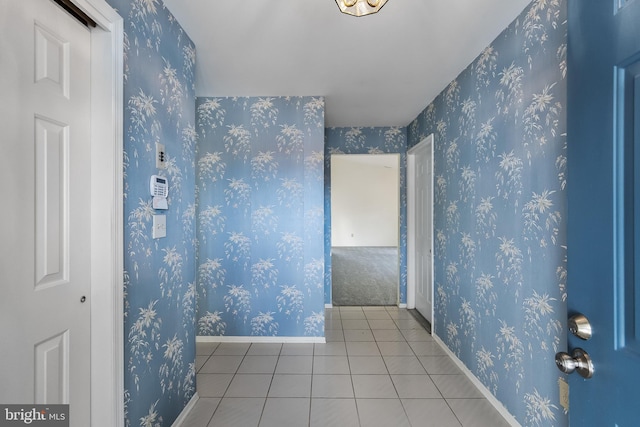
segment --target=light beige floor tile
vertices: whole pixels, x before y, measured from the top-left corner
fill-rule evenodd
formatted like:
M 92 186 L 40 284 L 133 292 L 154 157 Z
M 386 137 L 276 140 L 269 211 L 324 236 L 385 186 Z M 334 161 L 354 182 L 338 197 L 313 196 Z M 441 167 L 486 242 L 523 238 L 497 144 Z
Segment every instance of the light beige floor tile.
M 356 400 L 361 427 L 409 427 L 410 423 L 399 399 L 356 399 Z
M 461 374 L 462 372 L 453 360 L 447 356 L 419 356 L 418 358 L 426 370 L 430 374 Z
M 350 310 L 348 311 L 341 311 L 341 319 L 344 320 L 366 320 L 366 316 L 362 310 Z
M 185 427 L 258 427 L 289 426 L 338 427 L 399 427 L 411 425 L 425 427 L 507 427 L 507 423 L 461 371 L 434 339 L 407 310 L 391 307 L 337 307 L 325 310 L 325 325 L 326 343 L 196 343 L 197 392 L 201 398 L 188 416 Z
M 408 416 L 409 420 L 413 426 L 428 427 L 461 427 L 460 423 L 447 403 L 444 399 L 401 399 L 402 404 Z
M 312 397 L 315 398 L 319 397 L 322 398 L 353 398 L 354 396 L 352 383 L 350 375 L 314 375 L 312 379 Z
M 417 356 L 442 356 L 447 354 L 438 343 L 434 341 L 426 342 L 409 342 L 409 344 Z
M 407 342 L 377 342 L 381 355 L 386 356 L 413 356 L 414 352 Z
M 367 320 L 391 320 L 392 318 L 386 310 L 382 308 L 383 309 L 377 310 L 365 310 L 364 313 Z
M 391 319 L 381 320 L 372 319 L 368 320 L 368 322 L 372 330 L 373 329 L 379 329 L 398 330 L 398 328 L 395 322 Z
M 377 342 L 406 342 L 404 335 L 397 329 L 373 329 L 372 332 L 374 337 Z
M 285 356 L 281 355 L 278 360 L 276 368 L 275 373 L 280 374 L 311 374 L 312 372 L 313 356 L 309 355 L 301 356 Z
M 250 397 L 259 398 L 267 396 L 273 375 L 269 374 L 236 374 L 233 379 L 226 392 L 224 397 Z
M 398 328 L 402 330 L 416 329 L 421 330 L 425 330 L 419 322 L 412 318 L 402 318 L 404 319 L 399 319 L 395 320 L 395 322 Z
M 197 373 L 202 367 L 208 359 L 211 356 L 207 355 L 196 355 L 196 363 L 195 368 Z
M 330 319 L 325 319 L 325 329 L 336 329 L 341 330 L 342 328 L 342 322 L 341 318 L 334 318 Z
M 311 397 L 311 375 L 300 375 L 288 374 L 282 375 L 276 374 L 273 378 L 270 386 L 268 397 Z
M 275 355 L 275 356 L 279 355 L 282 348 L 282 343 L 252 343 L 246 355 Z
M 184 421 L 182 425 L 187 426 L 203 427 L 207 425 L 211 419 L 221 399 L 219 398 L 212 398 L 200 397 L 191 411 Z
M 352 375 L 365 374 L 387 374 L 389 373 L 382 357 L 380 356 L 349 356 L 348 359 L 351 372 Z
M 484 427 L 488 426 L 497 427 L 507 427 L 510 425 L 486 399 L 447 399 L 447 402 L 456 416 L 461 422 L 464 427 Z
M 213 353 L 220 343 L 216 342 L 197 342 L 196 345 L 196 355 L 205 355 L 209 356 Z
M 314 344 L 314 356 L 321 355 L 329 355 L 338 356 L 347 355 L 346 350 L 346 346 L 344 342 L 328 342 L 324 343 L 318 343 Z
M 200 370 L 199 374 L 200 373 L 235 373 L 240 365 L 242 361 L 244 356 L 222 356 L 212 355 L 207 361 Z
M 241 355 L 245 355 L 247 352 L 251 344 L 249 343 L 234 343 L 224 342 L 219 344 L 213 354 L 218 356 Z
M 481 398 L 484 396 L 477 388 L 466 376 L 461 374 L 462 375 L 430 375 L 432 380 L 445 398 Z
M 346 342 L 371 342 L 375 341 L 373 333 L 370 329 L 346 329 L 342 332 L 344 332 L 344 338 Z
M 280 355 L 294 356 L 313 355 L 314 343 L 284 343 Z
M 342 399 L 314 398 L 311 402 L 311 412 L 310 427 L 360 427 L 355 399 Z
M 360 329 L 369 330 L 370 328 L 368 321 L 365 319 L 347 319 L 343 318 L 342 320 L 343 330 L 356 329 Z
M 313 365 L 313 374 L 350 374 L 349 364 L 347 356 L 314 356 Z
M 227 389 L 233 378 L 233 374 L 198 374 L 196 380 L 196 389 L 200 397 L 223 397 Z
M 273 374 L 275 370 L 278 359 L 278 356 L 272 356 L 260 355 L 256 356 L 246 355 L 238 369 L 237 373 L 242 374 Z
M 410 342 L 429 341 L 433 341 L 433 337 L 429 333 L 423 329 L 402 329 L 401 332 L 406 341 Z
M 259 427 L 306 427 L 309 425 L 310 403 L 310 398 L 267 398 L 263 413 L 260 422 Z
M 228 427 L 232 426 L 257 427 L 264 407 L 265 398 L 223 398 L 220 403 L 207 427 Z
M 389 375 L 353 375 L 352 379 L 355 397 L 358 398 L 398 398 L 398 395 Z
M 325 332 L 325 339 L 327 343 L 332 342 L 345 342 L 343 330 L 336 330 L 326 329 Z
M 381 354 L 377 344 L 374 342 L 346 342 L 347 352 L 348 356 L 380 356 Z
M 383 356 L 384 361 L 390 374 L 415 374 L 422 375 L 427 373 L 427 372 L 416 356 Z
M 443 397 L 433 382 L 428 375 L 390 375 L 400 398 L 441 398 Z

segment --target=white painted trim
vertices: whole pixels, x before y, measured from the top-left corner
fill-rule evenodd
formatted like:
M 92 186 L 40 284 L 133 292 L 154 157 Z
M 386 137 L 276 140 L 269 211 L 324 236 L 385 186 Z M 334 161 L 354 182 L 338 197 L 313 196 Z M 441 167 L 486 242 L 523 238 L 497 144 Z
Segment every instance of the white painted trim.
M 276 337 L 254 336 L 196 336 L 196 342 L 206 343 L 209 342 L 221 342 L 244 343 L 326 343 L 325 337 Z
M 466 366 L 447 346 L 435 333 L 431 334 L 434 339 L 442 348 L 458 367 L 478 389 L 489 402 L 512 427 L 521 427 L 521 425 L 509 411 L 504 406 Z
M 173 423 L 171 427 L 182 427 L 183 424 L 187 419 L 193 409 L 196 405 L 199 399 L 198 393 L 196 392 L 187 404 Z
M 415 191 L 415 158 L 414 153 L 422 149 L 426 146 L 430 144 L 430 148 L 432 164 L 432 170 L 431 174 L 432 182 L 431 188 L 432 194 L 431 217 L 432 221 L 431 226 L 431 247 L 434 248 L 434 231 L 433 227 L 434 211 L 434 186 L 433 182 L 434 172 L 434 147 L 435 141 L 434 134 L 431 134 L 423 139 L 417 144 L 407 151 L 407 309 L 415 309 L 416 280 L 415 275 L 415 245 L 415 199 L 414 195 Z M 435 275 L 434 272 L 434 258 L 432 255 L 431 260 L 431 299 L 432 303 L 431 312 L 431 319 L 428 319 L 434 329 L 434 321 L 435 311 L 433 306 L 434 302 Z
M 124 423 L 124 349 L 123 316 L 123 164 L 123 20 L 105 0 L 74 0 L 75 4 L 96 22 L 98 26 L 91 33 L 91 191 L 91 310 L 91 426 L 96 427 L 122 427 Z
M 402 228 L 401 220 L 402 200 L 401 188 L 402 178 L 402 169 L 401 165 L 402 157 L 402 153 L 384 153 L 381 155 L 393 156 L 397 156 L 397 175 L 399 188 L 398 195 L 397 206 L 398 210 L 397 215 L 397 226 L 398 240 L 396 244 L 398 251 L 398 269 L 396 293 L 397 297 L 396 303 L 400 308 L 401 285 L 402 273 L 400 269 L 401 250 Z M 376 156 L 380 154 L 370 154 L 366 153 L 354 154 L 337 153 L 329 155 L 329 164 L 334 156 Z M 332 232 L 330 226 L 329 235 L 330 247 L 333 248 Z M 329 292 L 332 300 L 333 288 L 333 282 L 330 276 L 330 288 Z M 333 304 L 325 304 L 325 308 L 331 308 Z M 330 261 L 332 254 L 330 249 L 330 251 Z M 331 217 L 332 213 L 330 211 L 329 216 Z M 333 206 L 331 208 L 333 211 Z
M 398 308 L 408 308 L 408 305 L 406 304 L 400 303 L 399 305 L 398 303 Z
M 407 309 L 415 309 L 415 293 L 416 289 L 415 278 L 415 233 L 413 232 L 415 228 L 415 209 L 414 205 L 415 183 L 415 157 L 411 154 L 415 150 L 415 146 L 407 151 L 407 175 L 406 179 L 407 183 L 407 236 Z
M 333 305 L 331 304 L 325 304 L 325 308 L 333 308 Z

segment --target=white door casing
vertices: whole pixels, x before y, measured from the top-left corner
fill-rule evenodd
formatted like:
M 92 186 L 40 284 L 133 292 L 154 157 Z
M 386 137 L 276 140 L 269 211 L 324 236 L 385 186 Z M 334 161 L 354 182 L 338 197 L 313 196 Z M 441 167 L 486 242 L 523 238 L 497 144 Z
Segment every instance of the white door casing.
M 41 86 L 65 99 L 76 97 L 73 59 L 68 63 L 68 80 L 61 71 L 67 68 L 65 55 L 72 56 L 77 37 L 65 33 L 80 24 L 67 21 L 68 16 L 52 3 L 38 1 L 35 13 L 41 15 L 21 37 L 6 35 L 21 25 L 18 17 L 36 2 L 3 2 L 0 6 L 1 47 L 0 66 L 3 101 L 0 105 L 5 161 L 0 169 L 0 178 L 5 185 L 5 208 L 0 225 L 2 238 L 0 246 L 3 290 L 0 330 L 2 337 L 3 402 L 65 401 L 67 393 L 73 406 L 72 425 L 123 426 L 122 251 L 122 70 L 123 45 L 122 20 L 104 0 L 77 0 L 77 5 L 99 25 L 91 31 L 89 43 L 93 52 L 88 67 L 82 73 L 90 74 L 91 101 L 81 108 L 90 112 L 91 131 L 81 137 L 80 152 L 76 154 L 74 118 L 56 117 L 64 109 L 44 103 L 40 94 L 31 92 L 30 86 Z M 36 349 L 20 354 L 25 361 L 14 361 L 32 367 L 42 358 L 47 372 L 36 380 L 7 359 L 16 348 L 5 343 L 25 342 L 28 334 L 22 329 L 27 323 L 37 324 L 41 340 L 33 343 Z M 27 311 L 41 305 L 63 310 L 66 303 L 70 308 L 61 317 L 81 316 L 69 327 L 53 333 L 55 322 L 43 312 L 28 316 Z M 67 366 L 55 358 L 62 354 L 73 355 L 78 335 L 101 337 L 91 340 L 90 355 Z M 40 387 L 44 384 L 54 384 L 56 378 L 68 378 L 72 385 L 77 371 L 90 402 L 84 397 L 74 397 L 74 387 Z M 24 67 L 19 57 L 22 49 L 37 51 L 31 55 L 41 58 L 39 67 Z M 25 287 L 40 300 L 32 306 L 18 302 L 19 295 L 25 293 L 23 278 L 31 282 Z M 91 407 L 91 421 L 84 417 L 79 425 L 76 413 L 85 412 L 73 404 L 79 399 L 85 399 L 81 406 Z M 92 267 L 90 272 L 76 273 L 74 263 L 86 254 L 83 263 Z M 80 236 L 74 236 L 75 225 L 87 228 Z M 56 288 L 72 290 L 50 298 Z M 79 277 L 91 286 L 72 286 Z M 31 265 L 21 269 L 17 260 L 29 260 Z M 86 179 L 77 180 L 78 173 L 85 174 L 90 168 L 92 172 Z M 20 221 L 31 222 L 30 227 L 19 227 Z M 34 101 L 38 110 L 27 110 Z M 39 394 L 33 392 L 36 387 L 43 389 Z M 83 205 L 77 213 L 76 202 Z M 91 310 L 91 322 L 86 320 Z
M 432 134 L 408 151 L 408 195 L 407 200 L 408 222 L 408 288 L 408 308 L 416 308 L 431 324 L 433 320 L 433 216 L 433 135 Z

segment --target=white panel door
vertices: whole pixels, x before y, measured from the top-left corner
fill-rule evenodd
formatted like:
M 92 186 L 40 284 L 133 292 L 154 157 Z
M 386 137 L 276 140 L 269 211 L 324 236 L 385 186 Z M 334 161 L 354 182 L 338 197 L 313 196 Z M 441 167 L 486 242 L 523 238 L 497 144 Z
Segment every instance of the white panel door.
M 0 403 L 70 403 L 71 426 L 90 426 L 90 414 L 90 236 L 90 31 L 49 0 L 0 1 L 0 121 L 2 153 L 2 211 L 0 225 L 0 275 L 2 294 L 0 301 L 0 377 Z
M 416 308 L 431 324 L 433 321 L 433 296 L 432 267 L 433 263 L 432 234 L 432 145 L 433 138 L 431 137 L 422 143 L 410 154 L 414 156 L 414 193 L 415 251 L 415 283 L 416 293 L 415 302 Z

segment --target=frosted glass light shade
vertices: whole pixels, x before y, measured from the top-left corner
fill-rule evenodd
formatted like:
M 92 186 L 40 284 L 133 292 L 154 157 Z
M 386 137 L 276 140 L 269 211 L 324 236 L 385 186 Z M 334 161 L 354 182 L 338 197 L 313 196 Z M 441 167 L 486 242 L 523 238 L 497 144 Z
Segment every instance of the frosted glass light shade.
M 343 13 L 355 16 L 363 16 L 375 13 L 379 11 L 383 7 L 387 0 L 336 0 L 336 2 Z

